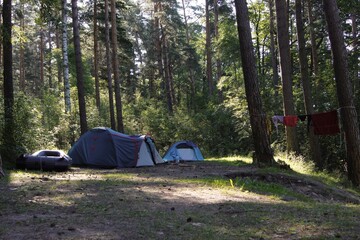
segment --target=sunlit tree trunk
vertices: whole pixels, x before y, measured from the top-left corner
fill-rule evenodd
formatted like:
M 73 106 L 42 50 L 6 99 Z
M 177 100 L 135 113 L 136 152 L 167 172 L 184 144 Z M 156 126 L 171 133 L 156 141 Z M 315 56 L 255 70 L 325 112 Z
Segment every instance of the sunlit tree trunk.
M 246 0 L 235 0 L 237 22 L 240 46 L 241 53 L 242 67 L 244 75 L 246 97 L 247 99 L 253 138 L 254 142 L 256 160 L 260 166 L 263 165 L 270 165 L 274 163 L 273 152 L 270 146 L 269 136 L 267 131 L 266 120 L 266 116 L 262 104 L 260 93 L 256 68 L 256 63 L 252 41 L 250 25 Z
M 67 0 L 62 0 L 62 45 L 63 65 L 63 69 L 64 87 L 64 91 L 65 109 L 65 113 L 70 113 L 71 111 L 70 87 L 69 76 L 69 69 L 68 50 L 68 46 L 67 25 Z
M 291 57 L 290 53 L 289 32 L 288 26 L 287 15 L 286 0 L 275 0 L 276 6 L 277 24 L 278 34 L 278 39 L 280 58 L 281 75 L 283 87 L 283 99 L 284 111 L 285 115 L 295 115 L 295 109 L 293 97 L 292 83 L 291 72 Z M 299 147 L 297 139 L 296 130 L 294 127 L 290 127 L 286 126 L 287 152 L 289 153 L 293 152 L 299 154 Z
M 115 95 L 116 111 L 117 127 L 117 131 L 122 132 L 123 134 L 124 130 L 122 111 L 122 102 L 121 98 L 120 81 L 119 66 L 119 62 L 117 54 L 118 45 L 117 32 L 116 15 L 116 11 L 115 0 L 111 0 L 111 28 L 112 32 L 111 37 L 112 51 L 113 71 L 114 75 Z
M 116 123 L 115 116 L 114 103 L 113 90 L 112 75 L 111 77 L 112 71 L 111 63 L 110 42 L 110 37 L 109 16 L 109 5 L 108 0 L 105 0 L 104 6 L 105 10 L 105 35 L 106 41 L 105 39 L 106 53 L 106 63 L 107 69 L 106 67 L 108 87 L 109 101 L 110 120 L 111 126 L 112 129 L 116 129 Z
M 311 86 L 309 76 L 307 57 L 306 50 L 304 28 L 302 10 L 302 5 L 301 0 L 296 0 L 296 23 L 297 31 L 298 47 L 298 51 L 300 63 L 300 69 L 303 91 L 304 99 L 306 114 L 310 115 L 314 113 L 313 104 L 311 90 Z M 315 162 L 316 166 L 320 169 L 324 168 L 323 163 L 319 141 L 317 136 L 314 134 L 313 127 L 310 127 L 309 132 L 309 136 L 310 150 L 312 158 Z
M 77 0 L 72 0 L 72 7 L 73 29 L 73 35 L 75 54 L 76 73 L 77 81 L 78 97 L 80 116 L 80 123 L 81 135 L 85 133 L 86 133 L 88 126 L 87 128 L 86 106 L 85 98 L 84 81 L 83 73 L 82 58 L 80 42 L 79 25 Z
M 360 138 L 359 127 L 356 108 L 355 108 L 351 83 L 349 77 L 347 57 L 347 52 L 345 46 L 340 16 L 339 15 L 339 11 L 336 0 L 323 0 L 324 11 L 328 28 L 333 58 L 333 63 L 338 99 L 340 107 L 340 113 L 343 126 L 345 132 L 346 140 L 347 160 L 348 176 L 349 180 L 356 186 L 360 186 Z
M 98 16 L 97 12 L 97 0 L 94 0 L 94 14 L 93 18 L 94 30 L 93 34 L 94 40 L 94 50 L 93 48 L 94 54 L 94 68 L 95 88 L 95 96 L 96 104 L 98 111 L 100 108 L 100 94 L 99 83 L 98 64 L 99 57 L 98 54 L 98 24 L 97 20 Z

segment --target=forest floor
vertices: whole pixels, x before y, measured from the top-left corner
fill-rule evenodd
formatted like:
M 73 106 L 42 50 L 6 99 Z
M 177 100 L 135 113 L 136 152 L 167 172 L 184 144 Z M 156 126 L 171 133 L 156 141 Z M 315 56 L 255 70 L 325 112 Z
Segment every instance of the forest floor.
M 164 164 L 153 167 L 105 170 L 73 168 L 67 172 L 49 172 L 8 170 L 6 178 L 0 180 L 0 239 L 179 239 L 360 239 L 360 199 L 358 194 L 325 184 L 316 179 L 287 170 L 279 171 L 265 171 L 241 162 L 228 164 L 223 161 L 205 161 L 196 163 Z

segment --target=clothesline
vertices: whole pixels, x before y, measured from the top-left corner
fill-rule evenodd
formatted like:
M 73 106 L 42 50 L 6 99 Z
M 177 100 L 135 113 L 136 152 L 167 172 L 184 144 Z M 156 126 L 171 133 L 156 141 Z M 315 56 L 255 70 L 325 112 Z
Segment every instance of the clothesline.
M 339 124 L 337 110 L 327 112 L 310 114 L 308 115 L 288 115 L 284 116 L 276 115 L 272 117 L 272 121 L 274 124 L 276 129 L 278 130 L 278 124 L 281 123 L 289 127 L 296 127 L 299 120 L 303 122 L 307 120 L 307 126 L 309 131 L 310 126 L 313 126 L 315 135 L 334 135 L 340 133 L 340 129 Z

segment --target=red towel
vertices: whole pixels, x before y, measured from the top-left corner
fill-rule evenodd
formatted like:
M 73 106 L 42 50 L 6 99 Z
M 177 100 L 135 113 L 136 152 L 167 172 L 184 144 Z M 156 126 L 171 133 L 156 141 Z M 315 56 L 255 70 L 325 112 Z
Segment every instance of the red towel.
M 314 129 L 314 134 L 317 135 L 333 135 L 339 133 L 340 131 L 337 112 L 336 110 L 328 112 L 313 114 L 312 117 L 312 122 Z
M 288 115 L 289 116 L 284 116 L 284 120 L 283 122 L 285 126 L 294 127 L 297 125 L 298 120 L 298 116 Z

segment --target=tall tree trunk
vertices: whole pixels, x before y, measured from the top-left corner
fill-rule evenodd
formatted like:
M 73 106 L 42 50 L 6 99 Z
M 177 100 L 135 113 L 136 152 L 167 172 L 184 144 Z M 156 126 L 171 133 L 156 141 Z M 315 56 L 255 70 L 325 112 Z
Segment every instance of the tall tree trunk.
M 96 106 L 99 111 L 100 108 L 100 94 L 99 83 L 98 64 L 98 24 L 97 20 L 98 16 L 97 11 L 97 0 L 94 0 L 94 15 L 93 17 L 94 31 L 93 35 L 94 39 L 94 68 L 95 88 L 95 94 Z
M 206 2 L 205 8 L 206 8 L 206 54 L 206 75 L 208 86 L 208 92 L 209 96 L 212 96 L 213 92 L 213 83 L 212 64 L 212 59 L 211 42 L 211 38 L 210 19 L 209 4 L 209 0 L 205 0 Z
M 219 11 L 218 0 L 214 0 L 213 5 L 214 3 L 214 36 L 216 40 L 216 44 L 219 45 L 219 41 L 218 43 L 219 37 Z M 218 56 L 217 58 L 216 56 L 216 78 L 215 82 L 218 83 L 220 80 L 222 73 L 221 61 Z M 218 91 L 218 98 L 219 102 L 222 102 L 223 100 L 223 94 L 220 88 Z
M 111 33 L 112 39 L 112 55 L 114 79 L 115 91 L 116 112 L 117 124 L 117 131 L 122 132 L 123 134 L 124 130 L 122 111 L 122 102 L 121 97 L 120 82 L 119 67 L 119 63 L 117 53 L 118 48 L 117 37 L 116 11 L 115 0 L 111 0 L 111 23 L 112 35 Z
M 354 92 L 356 96 L 360 90 L 359 71 L 359 62 L 358 43 L 358 39 L 357 34 L 358 36 L 358 29 L 357 31 L 358 26 L 357 21 L 357 17 L 355 13 L 352 13 L 351 15 L 352 31 L 352 57 L 353 61 L 352 66 L 352 77 L 354 88 Z M 359 101 L 356 103 L 357 107 L 359 107 L 357 104 Z
M 165 84 L 165 88 L 167 100 L 167 107 L 170 114 L 174 113 L 173 112 L 173 98 L 171 90 L 172 90 L 170 78 L 169 64 L 168 55 L 167 50 L 168 52 L 167 45 L 167 37 L 165 33 L 165 31 L 161 25 L 162 33 L 162 41 L 163 51 L 162 56 L 163 56 L 165 80 L 164 82 Z
M 2 56 L 3 50 L 3 41 L 0 41 L 0 65 L 4 64 L 3 63 L 3 54 Z M 2 20 L 3 16 L 1 10 L 0 13 L 0 24 L 1 26 L 3 22 Z
M 116 123 L 115 116 L 114 103 L 113 90 L 112 75 L 111 77 L 112 71 L 111 63 L 110 42 L 110 37 L 109 16 L 109 5 L 108 0 L 105 0 L 105 25 L 106 49 L 106 54 L 107 78 L 108 86 L 109 102 L 109 106 L 111 127 L 112 129 L 116 129 Z
M 37 88 L 36 91 L 39 91 L 40 87 L 43 87 L 45 83 L 44 76 L 44 36 L 43 29 L 41 26 L 40 35 L 40 43 L 39 47 L 40 55 L 40 83 L 39 83 Z M 37 93 L 38 95 L 38 92 Z
M 190 102 L 189 107 L 193 106 L 194 102 L 195 90 L 195 80 L 194 71 L 191 65 L 189 59 L 188 62 L 188 67 L 190 78 L 190 86 L 191 90 L 190 97 Z M 185 3 L 185 0 L 182 0 L 183 14 L 185 26 L 186 36 L 186 41 L 188 46 L 190 46 L 190 41 L 189 28 L 187 18 Z
M 270 51 L 271 59 L 272 73 L 272 77 L 274 89 L 274 92 L 276 104 L 278 103 L 278 92 L 279 86 L 278 88 L 279 83 L 278 66 L 277 62 L 276 49 L 276 41 L 275 30 L 274 21 L 275 23 L 274 14 L 274 0 L 269 0 L 270 21 Z
M 13 75 L 13 67 L 12 62 L 13 58 L 12 51 L 12 44 L 11 40 L 12 34 L 12 21 L 11 15 L 12 11 L 11 0 L 3 0 L 3 58 L 3 74 L 4 80 L 3 84 L 4 108 L 4 122 L 3 144 L 4 156 L 6 160 L 13 160 L 14 156 L 13 151 L 15 147 L 14 132 L 14 118 L 13 114 L 14 98 Z
M 158 78 L 160 79 L 164 79 L 164 72 L 162 50 L 162 46 L 160 22 L 159 15 L 158 17 L 161 7 L 161 2 L 155 2 L 154 5 L 154 21 L 155 41 L 156 53 L 158 68 Z M 164 86 L 164 90 L 166 91 L 165 87 L 167 86 Z
M 62 0 L 62 47 L 63 63 L 63 67 L 64 87 L 64 91 L 65 109 L 65 113 L 70 113 L 71 111 L 71 104 L 70 91 L 69 70 L 68 50 L 68 46 L 67 25 L 67 0 Z
M 51 64 L 52 56 L 52 40 L 51 33 L 52 29 L 51 22 L 49 22 L 48 25 L 48 64 L 47 62 L 48 76 L 49 88 L 53 88 L 52 73 L 52 62 Z
M 79 26 L 78 15 L 78 11 L 77 0 L 72 0 L 72 7 L 73 29 L 73 34 L 75 54 L 76 73 L 77 81 L 78 97 L 80 116 L 80 121 L 81 135 L 85 133 L 86 133 L 87 129 L 88 129 L 87 125 L 86 108 L 85 96 L 84 83 L 83 71 L 82 58 L 80 42 Z
M 61 58 L 59 57 L 57 57 L 57 88 L 58 90 L 61 85 L 62 79 L 62 69 L 61 64 L 62 66 Z M 60 33 L 59 24 L 58 26 L 57 24 L 55 33 L 56 33 L 55 37 L 56 43 L 56 47 L 57 49 L 61 49 L 60 38 Z
M 263 165 L 270 165 L 274 163 L 273 152 L 270 146 L 269 136 L 267 132 L 266 120 L 266 116 L 263 110 L 259 87 L 258 84 L 258 78 L 256 68 L 256 62 L 253 48 L 252 41 L 248 11 L 246 0 L 235 0 L 237 22 L 240 46 L 242 63 L 242 67 L 244 75 L 246 96 L 247 100 L 251 126 L 255 149 L 255 154 L 258 164 Z
M 300 68 L 304 99 L 306 114 L 311 115 L 314 111 L 313 106 L 313 102 L 311 92 L 311 86 L 309 77 L 307 57 L 306 55 L 304 27 L 303 22 L 302 9 L 302 5 L 301 0 L 296 0 L 295 5 L 296 3 L 296 22 L 298 45 L 298 51 L 300 63 Z M 313 127 L 310 127 L 309 136 L 310 150 L 312 158 L 315 162 L 317 168 L 322 169 L 324 168 L 318 136 L 314 135 Z
M 360 186 L 360 139 L 359 126 L 357 116 L 357 112 L 354 103 L 351 83 L 349 77 L 347 57 L 347 52 L 345 46 L 342 29 L 341 28 L 342 25 L 336 0 L 323 0 L 323 5 L 327 23 L 333 58 L 333 63 L 338 99 L 340 107 L 340 113 L 346 138 L 347 162 L 349 180 L 356 186 Z
M 315 82 L 315 92 L 318 93 L 321 91 L 322 87 L 320 82 L 319 81 L 319 76 L 318 57 L 316 40 L 316 36 L 314 30 L 314 24 L 312 6 L 312 0 L 307 0 L 307 7 L 309 24 L 308 26 L 310 35 L 311 47 L 311 54 L 312 70 L 312 74 L 314 78 Z M 319 104 L 319 100 L 317 99 L 318 97 L 315 97 L 315 105 Z M 320 94 L 315 94 L 315 96 L 317 96 Z
M 24 45 L 22 41 L 21 41 L 20 45 L 19 54 L 20 54 L 19 61 L 19 70 L 20 74 L 19 79 L 19 83 L 20 91 L 25 92 L 25 73 L 24 54 Z M 20 27 L 21 31 L 25 32 L 25 28 L 24 11 L 24 3 L 20 3 L 21 12 L 22 12 L 20 20 Z
M 283 95 L 284 111 L 285 115 L 295 115 L 295 110 L 293 96 L 292 86 L 291 71 L 291 60 L 289 40 L 289 36 L 287 16 L 286 0 L 276 0 L 276 10 L 277 20 L 278 38 L 280 57 L 281 75 L 283 87 Z M 287 152 L 289 153 L 293 152 L 297 154 L 299 153 L 299 149 L 296 132 L 296 128 L 286 126 Z

